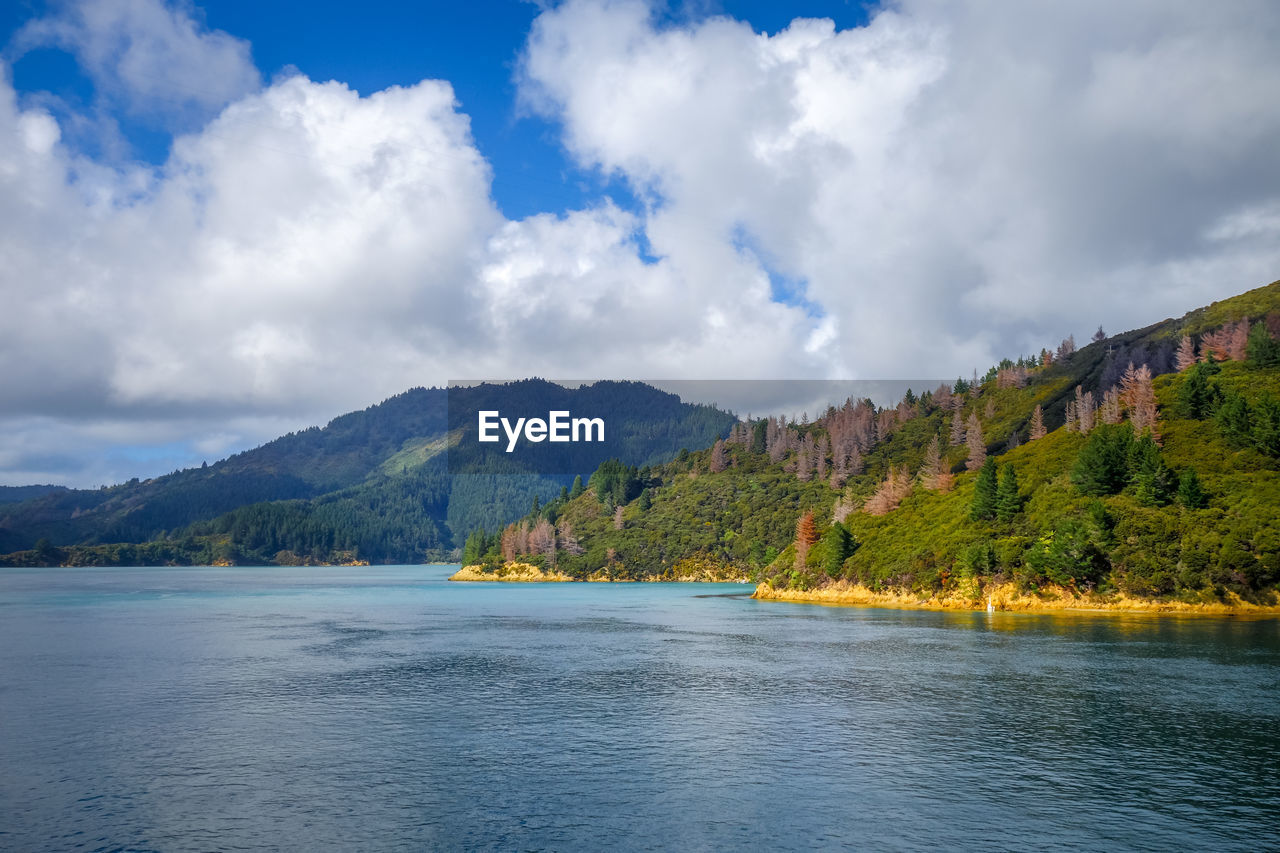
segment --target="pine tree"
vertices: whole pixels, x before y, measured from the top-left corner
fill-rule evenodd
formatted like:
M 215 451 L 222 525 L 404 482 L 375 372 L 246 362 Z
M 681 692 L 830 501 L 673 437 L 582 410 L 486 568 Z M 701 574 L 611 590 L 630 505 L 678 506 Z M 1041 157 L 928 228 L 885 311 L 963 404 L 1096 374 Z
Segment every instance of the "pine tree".
M 1030 428 L 1030 439 L 1033 441 L 1044 437 L 1047 433 L 1043 417 L 1043 410 L 1041 405 L 1038 403 L 1033 412 Z
M 1119 424 L 1122 419 L 1122 414 L 1118 388 L 1112 387 L 1105 392 L 1102 403 L 1098 411 L 1098 420 L 1104 424 Z
M 950 446 L 958 446 L 965 443 L 965 437 L 964 422 L 960 411 L 958 408 L 953 414 L 950 433 Z
M 1092 431 L 1095 425 L 1095 410 L 1093 393 L 1084 391 L 1082 386 L 1077 385 L 1075 392 L 1075 413 L 1078 429 L 1081 434 L 1087 435 Z
M 803 571 L 806 567 L 809 550 L 818 539 L 817 529 L 812 511 L 807 511 L 797 520 L 795 545 L 796 553 L 796 568 Z
M 905 498 L 910 494 L 912 487 L 912 480 L 906 468 L 891 467 L 885 479 L 872 497 L 867 500 L 863 507 L 863 511 L 874 516 L 881 516 L 896 509 Z
M 1211 413 L 1217 402 L 1216 389 L 1209 384 L 1207 377 L 1213 367 L 1207 364 L 1196 364 L 1186 373 L 1178 392 L 1178 406 L 1182 416 L 1193 419 L 1203 419 Z
M 1127 411 L 1136 437 L 1148 430 L 1158 442 L 1159 436 L 1157 429 L 1157 407 L 1150 368 L 1145 365 L 1135 368 L 1132 361 L 1121 380 L 1120 393 L 1120 400 Z
M 824 569 L 828 577 L 835 578 L 839 577 L 843 570 L 844 561 L 855 551 L 856 544 L 852 535 L 842 522 L 836 521 L 822 538 L 824 551 Z
M 1187 468 L 1180 477 L 1177 494 L 1179 502 L 1188 509 L 1201 509 L 1207 507 L 1208 499 L 1202 487 L 1197 474 L 1194 468 Z
M 969 453 L 966 465 L 967 470 L 972 471 L 981 468 L 987 457 L 986 448 L 980 421 L 975 413 L 970 415 L 967 425 L 966 434 L 966 442 Z
M 973 501 L 970 510 L 970 518 L 975 521 L 992 519 L 996 515 L 998 486 L 997 475 L 997 468 L 994 458 L 988 458 L 984 462 L 977 476 Z
M 1190 336 L 1184 334 L 1181 340 L 1177 351 L 1176 360 L 1176 367 L 1179 372 L 1186 370 L 1197 362 L 1196 351 L 1195 345 Z
M 1129 479 L 1129 451 L 1133 441 L 1133 433 L 1129 425 L 1105 425 L 1096 428 L 1080 451 L 1070 476 L 1072 481 L 1082 493 L 1095 496 L 1114 494 L 1123 489 Z
M 1009 523 L 1021 509 L 1021 501 L 1017 479 L 1016 472 L 1012 464 L 1006 464 L 1003 468 L 999 481 L 996 498 L 996 513 L 998 520 L 1004 523 Z
M 1173 475 L 1164 462 L 1160 450 L 1149 434 L 1144 434 L 1132 443 L 1129 452 L 1128 466 L 1131 473 L 1130 479 L 1135 489 L 1135 494 L 1139 502 L 1147 506 L 1165 506 L 1172 498 L 1176 488 Z
M 570 492 L 570 499 L 574 499 L 580 496 L 585 490 L 581 476 L 579 475 L 574 478 Z
M 712 473 L 718 473 L 722 472 L 727 468 L 727 464 L 725 448 L 725 442 L 721 439 L 717 439 L 712 449 L 710 461 L 710 469 Z
M 638 507 L 641 512 L 647 511 L 652 506 L 652 501 L 649 489 L 645 488 L 641 493 L 638 500 Z
M 919 479 L 924 489 L 935 490 L 938 484 L 938 479 L 942 472 L 942 467 L 939 437 L 935 434 L 926 451 L 925 459 L 919 473 Z
M 1246 351 L 1248 361 L 1255 366 L 1264 367 L 1271 367 L 1280 365 L 1280 343 L 1273 339 L 1265 323 L 1260 322 L 1254 325 L 1248 335 Z

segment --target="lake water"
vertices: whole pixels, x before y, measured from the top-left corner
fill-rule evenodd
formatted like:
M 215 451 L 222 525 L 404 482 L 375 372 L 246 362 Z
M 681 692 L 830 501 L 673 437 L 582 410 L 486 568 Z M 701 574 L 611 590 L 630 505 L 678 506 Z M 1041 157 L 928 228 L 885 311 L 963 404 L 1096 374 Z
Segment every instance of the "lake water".
M 736 585 L 446 584 L 449 567 L 0 570 L 0 848 L 16 850 L 771 849 L 856 848 L 1275 849 L 1280 842 L 1280 621 L 1136 616 L 935 613 L 754 602 Z

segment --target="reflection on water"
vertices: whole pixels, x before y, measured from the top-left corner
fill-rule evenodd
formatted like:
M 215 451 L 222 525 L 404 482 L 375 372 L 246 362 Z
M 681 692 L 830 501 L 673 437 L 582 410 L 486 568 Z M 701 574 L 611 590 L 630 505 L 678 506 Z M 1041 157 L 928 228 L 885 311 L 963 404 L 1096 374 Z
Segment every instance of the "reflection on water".
M 944 847 L 1023 849 L 1045 844 L 1088 849 L 1257 849 L 1274 845 L 1279 816 L 1280 621 L 1076 613 L 956 613 L 830 608 L 751 601 L 748 588 L 701 585 L 447 585 L 445 567 L 377 567 L 359 569 L 245 569 L 0 571 L 0 849 L 253 849 L 336 847 L 414 850 L 438 846 L 490 849 Z

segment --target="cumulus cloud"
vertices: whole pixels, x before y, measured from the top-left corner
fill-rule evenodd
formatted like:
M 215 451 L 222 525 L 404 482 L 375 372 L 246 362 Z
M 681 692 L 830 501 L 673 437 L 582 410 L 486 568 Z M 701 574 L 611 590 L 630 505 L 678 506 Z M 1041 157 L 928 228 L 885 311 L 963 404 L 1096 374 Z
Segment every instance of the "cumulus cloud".
M 537 17 L 519 68 L 522 103 L 561 126 L 565 146 L 581 166 L 624 178 L 642 203 L 629 211 L 604 198 L 588 208 L 504 220 L 490 197 L 492 175 L 447 82 L 431 80 L 361 96 L 343 84 L 292 76 L 262 87 L 244 42 L 201 26 L 190 7 L 138 0 L 71 4 L 22 31 L 20 44 L 66 47 L 121 105 L 162 117 L 197 114 L 160 167 L 93 161 L 64 140 L 70 118 L 17 95 L 0 67 L 0 399 L 0 481 L 102 482 L 153 473 L 252 444 L 416 386 L 477 377 L 861 377 L 956 374 L 1097 326 L 1136 326 L 1276 278 L 1280 189 L 1277 31 L 1280 13 L 1273 4 L 961 4 L 907 0 L 875 12 L 868 26 L 840 31 L 829 21 L 801 20 L 770 36 L 728 17 L 660 24 L 643 2 L 566 2 Z M 141 457 L 120 447 L 170 448 Z
M 772 270 L 803 283 L 805 296 L 836 323 L 832 354 L 839 370 L 859 375 L 954 372 L 1018 351 L 1035 351 L 1071 331 L 1140 324 L 1273 279 L 1280 260 L 1280 244 L 1256 238 L 1280 198 L 1280 112 L 1272 95 L 1280 86 L 1280 58 L 1274 53 L 1280 10 L 1267 2 L 1208 7 L 1195 3 L 960 4 L 907 0 L 876 11 L 866 27 L 839 31 L 827 20 L 797 20 L 777 35 L 756 34 L 746 23 L 721 17 L 683 25 L 660 25 L 645 3 L 570 1 L 537 19 L 522 64 L 522 92 L 528 107 L 563 122 L 565 144 L 582 165 L 622 176 L 653 202 L 646 229 L 654 251 L 692 270 L 698 259 L 746 242 Z
M 139 114 L 172 119 L 206 114 L 261 86 L 259 72 L 251 60 L 250 44 L 227 33 L 203 27 L 190 3 L 167 6 L 158 0 L 65 0 L 48 16 L 31 21 L 19 31 L 10 50 L 18 54 L 37 47 L 56 47 L 73 53 L 101 92 Z

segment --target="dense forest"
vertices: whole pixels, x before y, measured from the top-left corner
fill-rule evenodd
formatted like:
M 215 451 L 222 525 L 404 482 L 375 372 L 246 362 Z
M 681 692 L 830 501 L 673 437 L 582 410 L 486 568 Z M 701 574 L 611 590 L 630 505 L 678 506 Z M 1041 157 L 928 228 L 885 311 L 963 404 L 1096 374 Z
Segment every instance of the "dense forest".
M 494 529 L 526 513 L 534 500 L 553 499 L 579 472 L 588 473 L 609 454 L 639 465 L 671 459 L 682 448 L 704 446 L 728 432 L 736 417 L 708 406 L 683 403 L 675 396 L 635 382 L 600 382 L 571 389 L 538 379 L 446 389 L 414 389 L 370 408 L 336 418 L 325 427 L 302 430 L 218 462 L 152 479 L 90 490 L 37 487 L 8 488 L 0 493 L 0 553 L 0 565 L 273 564 L 352 562 L 413 563 L 454 557 L 466 531 L 479 527 Z M 499 475 L 497 465 L 475 467 L 475 457 L 459 452 L 460 430 L 449 430 L 449 417 L 486 408 L 515 409 L 522 406 L 543 412 L 556 407 L 600 415 L 614 425 L 604 446 L 574 446 L 554 460 L 525 460 Z
M 1207 602 L 1231 594 L 1253 601 L 1272 593 L 1280 581 L 1280 293 L 1279 282 L 1144 329 L 1109 337 L 1101 329 L 1085 347 L 1068 338 L 1053 348 L 995 365 L 986 373 L 906 395 L 894 408 L 877 407 L 868 400 L 842 400 L 812 421 L 769 418 L 738 424 L 725 439 L 665 464 L 639 468 L 616 461 L 506 528 L 472 531 L 463 559 L 492 570 L 512 560 L 552 568 L 578 579 L 671 576 L 684 564 L 732 565 L 775 587 L 806 591 L 836 582 L 915 592 L 970 590 L 1010 583 L 1027 592 L 1050 588 Z

